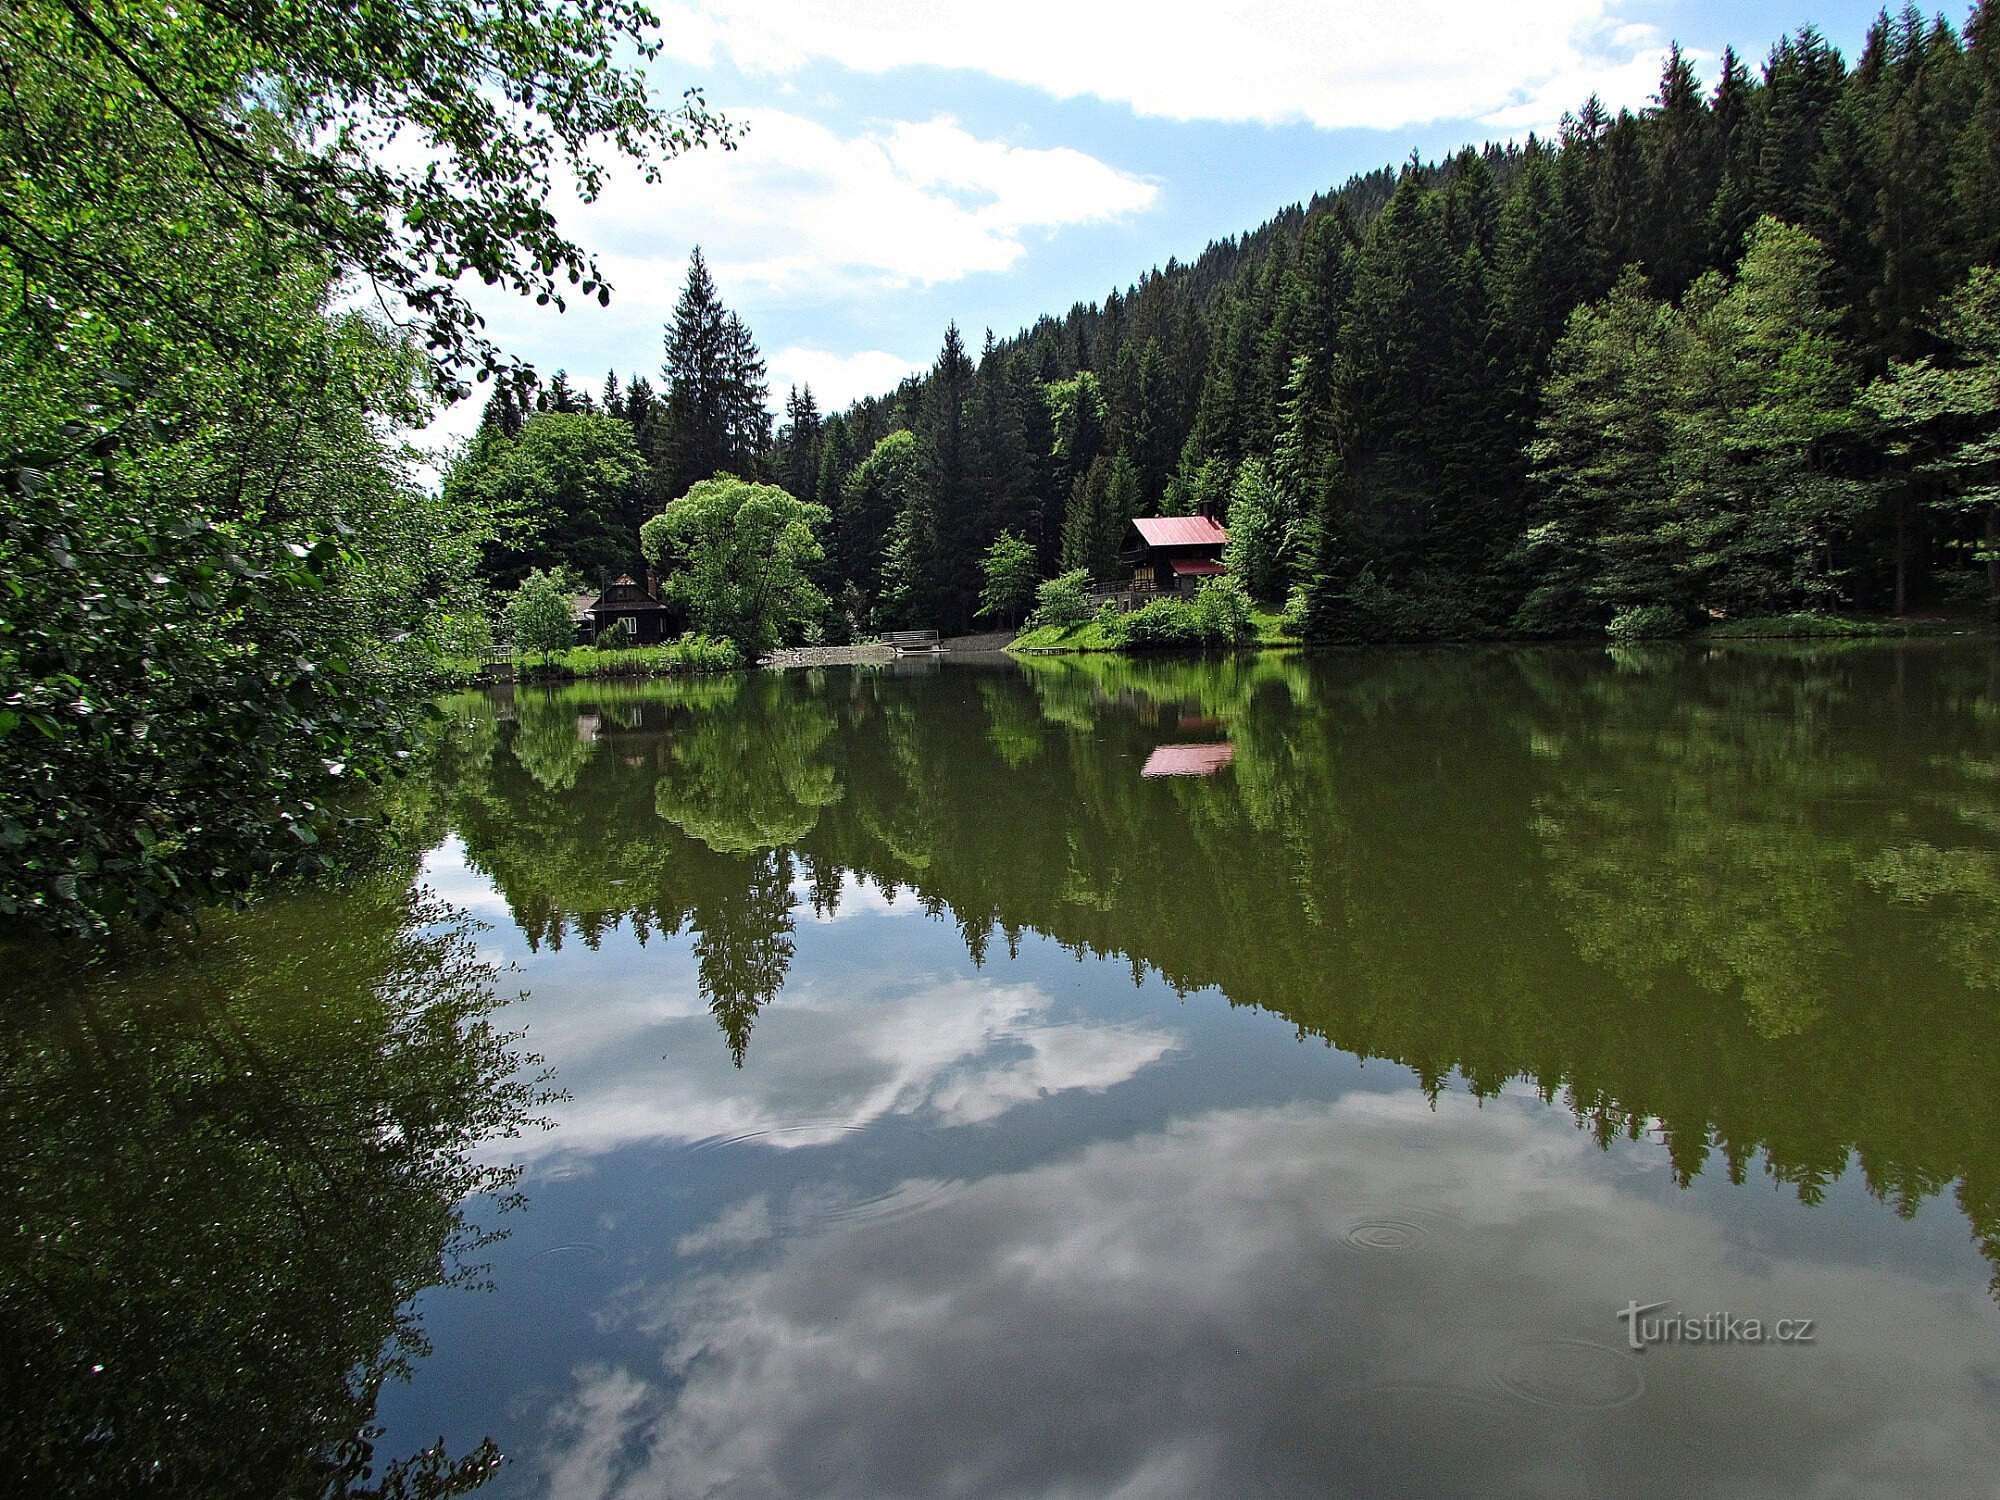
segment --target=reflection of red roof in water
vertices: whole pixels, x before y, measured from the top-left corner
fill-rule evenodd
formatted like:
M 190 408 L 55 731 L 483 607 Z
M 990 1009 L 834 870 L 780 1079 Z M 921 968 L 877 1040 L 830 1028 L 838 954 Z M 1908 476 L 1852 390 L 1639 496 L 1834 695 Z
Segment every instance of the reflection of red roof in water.
M 1232 762 L 1234 748 L 1232 742 L 1161 745 L 1152 751 L 1141 771 L 1142 777 L 1187 776 L 1211 776 Z
M 1227 542 L 1227 531 L 1208 516 L 1188 516 L 1136 518 L 1133 522 L 1145 543 L 1150 547 L 1221 546 Z

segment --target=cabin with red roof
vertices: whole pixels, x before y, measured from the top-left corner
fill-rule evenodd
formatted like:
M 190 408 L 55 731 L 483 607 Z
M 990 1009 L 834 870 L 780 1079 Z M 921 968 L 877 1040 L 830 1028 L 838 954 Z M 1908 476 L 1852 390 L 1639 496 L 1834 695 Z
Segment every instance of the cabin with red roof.
M 1119 561 L 1130 569 L 1130 586 L 1135 594 L 1192 594 L 1202 579 L 1227 572 L 1221 555 L 1228 538 L 1226 530 L 1209 515 L 1136 518 L 1131 524 Z

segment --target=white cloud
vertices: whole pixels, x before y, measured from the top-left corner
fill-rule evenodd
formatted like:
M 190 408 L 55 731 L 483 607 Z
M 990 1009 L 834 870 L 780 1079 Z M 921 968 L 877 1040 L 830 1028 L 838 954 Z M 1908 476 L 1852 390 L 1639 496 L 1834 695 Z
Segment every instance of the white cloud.
M 939 5 L 927 0 L 688 0 L 663 12 L 668 49 L 683 60 L 706 64 L 723 55 L 750 72 L 784 75 L 820 58 L 869 75 L 917 65 L 973 70 L 1065 98 L 1091 96 L 1128 105 L 1139 114 L 1180 120 L 1305 121 L 1323 128 L 1394 128 L 1431 120 L 1467 118 L 1512 127 L 1531 101 L 1546 112 L 1520 125 L 1544 125 L 1596 88 L 1612 103 L 1640 103 L 1654 80 L 1665 39 L 1656 27 L 1623 23 L 1611 14 L 1615 0 L 1519 0 L 1509 6 L 1444 0 L 1253 0 L 1232 7 L 1026 0 L 1003 6 Z M 1637 83 L 1636 97 L 1615 96 Z
M 571 1096 L 547 1110 L 560 1129 L 491 1147 L 509 1159 L 572 1169 L 582 1160 L 641 1141 L 736 1142 L 753 1139 L 777 1151 L 823 1146 L 880 1120 L 918 1120 L 941 1126 L 980 1125 L 1043 1095 L 1110 1089 L 1174 1052 L 1176 1039 L 1157 1027 L 1057 1021 L 1052 996 L 1034 984 L 998 984 L 985 977 L 910 978 L 891 968 L 848 976 L 836 987 L 793 978 L 759 1019 L 750 1044 L 755 1066 L 737 1071 L 713 1020 L 684 972 L 652 966 L 645 981 L 628 982 L 604 973 L 603 954 L 571 972 L 554 960 L 529 965 L 527 1000 L 514 1012 Z M 589 1004 L 581 1004 L 571 985 L 589 984 Z
M 928 362 L 873 349 L 847 354 L 793 343 L 766 356 L 773 407 L 781 407 L 784 394 L 792 385 L 810 386 L 821 414 L 843 410 L 857 399 L 890 393 L 905 376 L 925 368 Z
M 784 110 L 732 110 L 749 132 L 738 151 L 698 153 L 674 164 L 657 187 L 622 180 L 597 204 L 578 209 L 575 221 L 582 234 L 624 257 L 656 255 L 663 238 L 684 254 L 689 241 L 700 239 L 724 288 L 752 286 L 806 302 L 867 286 L 897 288 L 951 282 L 973 273 L 1008 271 L 1024 257 L 1029 233 L 1111 221 L 1151 207 L 1157 185 L 1069 147 L 1030 147 L 975 136 L 949 118 L 875 123 L 849 135 Z M 667 302 L 677 290 L 677 280 L 659 286 Z
M 1219 1111 L 964 1184 L 905 1217 L 830 1218 L 691 1277 L 628 1283 L 599 1314 L 606 1326 L 652 1343 L 653 1362 L 578 1369 L 539 1452 L 524 1442 L 518 1460 L 561 1496 L 1078 1494 L 1186 1497 L 1245 1494 L 1782 1495 L 1986 1493 L 2000 1450 L 1992 1422 L 1993 1314 L 1976 1279 L 1943 1282 L 1883 1261 L 1747 1245 L 1740 1227 L 1662 1189 L 1658 1161 L 1640 1174 L 1538 1101 L 1427 1100 L 1413 1091 L 1278 1108 Z M 1621 1305 L 1672 1297 L 1678 1313 L 1818 1317 L 1817 1343 L 1799 1348 L 1622 1347 Z M 702 1232 L 726 1248 L 760 1226 L 754 1200 Z
M 789 319 L 881 294 L 1015 269 L 1036 240 L 1067 228 L 1114 221 L 1153 207 L 1159 186 L 1071 147 L 1034 147 L 974 135 L 950 118 L 872 121 L 844 133 L 785 110 L 731 109 L 748 133 L 738 150 L 695 152 L 670 164 L 654 184 L 628 163 L 615 167 L 594 203 L 560 193 L 550 207 L 568 235 L 593 250 L 615 296 L 608 308 L 576 295 L 565 313 L 469 283 L 464 287 L 500 347 L 528 358 L 546 373 L 560 367 L 593 391 L 607 367 L 657 378 L 663 330 L 680 293 L 691 248 L 701 244 L 725 301 L 766 340 Z M 841 350 L 792 340 L 767 357 L 774 410 L 791 382 L 810 382 L 823 412 L 884 391 L 927 361 L 876 348 Z M 442 416 L 419 439 L 432 445 L 469 434 L 477 425 L 483 392 Z

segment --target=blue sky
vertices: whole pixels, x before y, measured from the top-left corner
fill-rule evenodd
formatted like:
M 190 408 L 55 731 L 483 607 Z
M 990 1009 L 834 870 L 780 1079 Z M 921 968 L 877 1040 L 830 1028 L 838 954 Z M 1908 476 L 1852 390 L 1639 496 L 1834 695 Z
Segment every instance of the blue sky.
M 668 0 L 658 4 L 667 50 L 650 68 L 663 100 L 692 85 L 749 131 L 736 152 L 700 151 L 668 164 L 656 185 L 623 171 L 594 205 L 555 205 L 567 228 L 602 256 L 615 300 L 558 314 L 509 300 L 480 302 L 504 348 L 595 389 L 608 368 L 657 376 L 662 336 L 692 245 L 702 244 L 725 300 L 748 321 L 770 366 L 774 408 L 791 382 L 811 382 L 823 410 L 837 409 L 933 359 L 948 321 L 956 319 L 975 348 L 986 326 L 1003 334 L 1262 221 L 1277 209 L 1378 165 L 1547 127 L 1595 90 L 1613 107 L 1646 103 L 1668 43 L 1678 38 L 1709 82 L 1726 44 L 1759 63 L 1779 36 L 1810 21 L 1852 58 L 1878 5 L 1857 0 L 1522 0 L 1485 6 L 1456 0 L 1276 0 L 1199 4 L 1023 0 L 972 5 L 901 0 Z M 477 421 L 476 404 L 445 414 L 433 434 L 461 433 Z

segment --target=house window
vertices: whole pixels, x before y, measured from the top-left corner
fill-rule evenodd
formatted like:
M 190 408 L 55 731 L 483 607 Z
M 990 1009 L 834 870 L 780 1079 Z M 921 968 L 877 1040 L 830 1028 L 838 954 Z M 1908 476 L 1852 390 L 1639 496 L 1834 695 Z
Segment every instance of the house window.
M 631 635 L 636 639 L 640 622 L 636 616 L 621 617 L 623 623 Z

